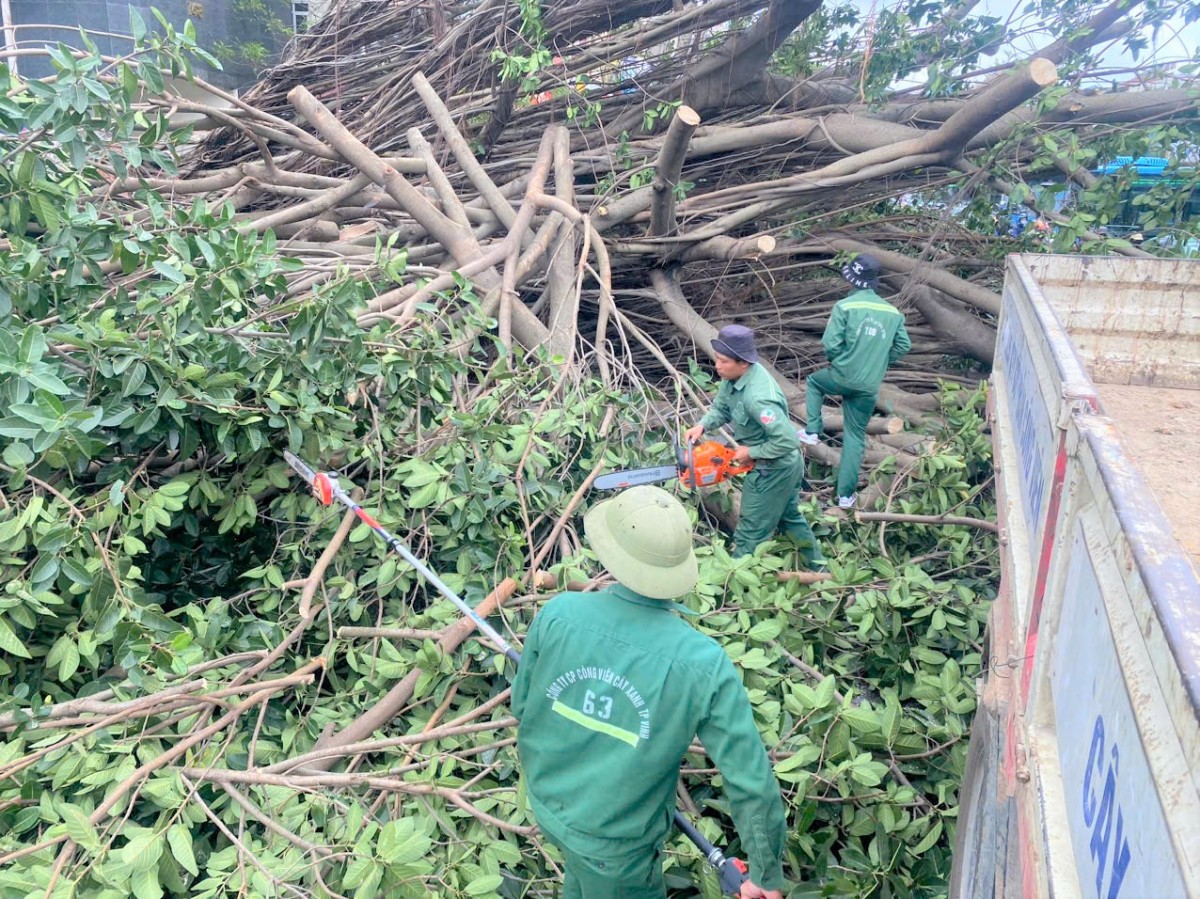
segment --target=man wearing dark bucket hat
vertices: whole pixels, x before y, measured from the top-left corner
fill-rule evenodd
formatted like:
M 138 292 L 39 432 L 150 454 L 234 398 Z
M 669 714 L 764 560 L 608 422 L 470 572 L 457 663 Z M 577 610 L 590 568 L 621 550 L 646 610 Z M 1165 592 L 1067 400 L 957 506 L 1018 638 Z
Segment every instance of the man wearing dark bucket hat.
M 519 720 L 518 745 L 526 791 L 540 830 L 564 855 L 563 899 L 662 899 L 665 895 L 662 849 L 670 830 L 680 763 L 696 735 L 721 772 L 731 813 L 751 868 L 743 899 L 782 899 L 782 858 L 787 828 L 779 790 L 742 683 L 722 647 L 678 617 L 694 613 L 670 600 L 690 593 L 698 578 L 690 518 L 678 500 L 657 486 L 636 486 L 594 506 L 584 519 L 586 540 L 618 585 L 590 593 L 562 593 L 537 613 L 527 634 L 520 666 L 512 688 L 511 710 Z
M 865 449 L 866 431 L 886 369 L 911 349 L 911 343 L 905 327 L 903 314 L 875 292 L 879 280 L 880 264 L 872 255 L 860 254 L 842 269 L 843 276 L 856 290 L 836 304 L 821 341 L 830 365 L 811 374 L 806 381 L 807 420 L 805 429 L 797 434 L 804 445 L 816 445 L 823 430 L 822 406 L 826 395 L 840 395 L 843 399 L 843 446 L 837 479 L 838 506 L 849 509 L 855 505 L 859 471 Z
M 733 538 L 735 554 L 751 554 L 757 546 L 780 529 L 798 542 L 803 563 L 811 569 L 823 569 L 826 563 L 809 524 L 798 508 L 799 492 L 803 483 L 804 466 L 782 389 L 759 363 L 752 330 L 739 324 L 723 327 L 712 342 L 716 357 L 716 371 L 722 382 L 709 412 L 684 437 L 694 443 L 705 433 L 732 422 L 737 460 L 753 459 L 756 467 L 743 478 L 740 516 Z

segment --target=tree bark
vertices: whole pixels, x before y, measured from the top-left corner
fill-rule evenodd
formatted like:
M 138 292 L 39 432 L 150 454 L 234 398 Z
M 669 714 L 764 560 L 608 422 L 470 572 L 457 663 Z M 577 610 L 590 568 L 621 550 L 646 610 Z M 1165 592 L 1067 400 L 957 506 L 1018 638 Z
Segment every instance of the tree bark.
M 545 293 L 549 308 L 549 348 L 551 356 L 563 358 L 570 366 L 576 343 L 579 297 L 576 274 L 582 279 L 575 225 L 564 219 L 552 251 L 548 268 Z M 561 201 L 574 206 L 575 202 L 573 166 L 570 152 L 570 136 L 566 129 L 558 127 L 554 147 L 555 196 Z
M 700 115 L 689 106 L 683 105 L 676 110 L 661 147 L 655 167 L 656 175 L 652 184 L 653 198 L 651 209 L 651 223 L 649 232 L 650 236 L 664 236 L 674 233 L 676 229 L 675 207 L 676 203 L 675 191 L 679 183 L 682 169 L 691 137 L 700 123 Z

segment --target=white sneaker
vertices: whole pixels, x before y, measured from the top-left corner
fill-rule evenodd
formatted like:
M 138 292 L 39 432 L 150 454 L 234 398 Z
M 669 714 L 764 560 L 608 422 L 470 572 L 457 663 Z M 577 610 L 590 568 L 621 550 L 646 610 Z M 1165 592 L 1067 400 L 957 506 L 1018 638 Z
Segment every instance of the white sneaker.
M 838 504 L 839 508 L 853 508 L 856 502 L 857 494 L 852 494 L 851 496 L 845 497 L 838 497 Z
M 815 434 L 810 433 L 803 429 L 797 430 L 797 438 L 800 443 L 807 446 L 815 446 L 819 444 L 819 436 Z

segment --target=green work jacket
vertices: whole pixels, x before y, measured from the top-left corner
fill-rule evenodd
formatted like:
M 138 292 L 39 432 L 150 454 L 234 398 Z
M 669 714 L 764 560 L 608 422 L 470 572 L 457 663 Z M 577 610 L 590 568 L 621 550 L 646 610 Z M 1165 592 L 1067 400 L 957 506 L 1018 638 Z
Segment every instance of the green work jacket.
M 601 858 L 662 842 L 669 831 L 680 764 L 690 743 L 697 734 L 720 772 L 754 882 L 767 889 L 781 889 L 786 823 L 778 786 L 740 677 L 722 648 L 679 617 L 675 603 L 647 598 L 619 585 L 593 593 L 562 593 L 538 612 L 527 634 L 520 666 L 512 690 L 512 710 L 519 720 L 518 745 L 527 793 L 539 826 L 568 850 Z
M 902 313 L 872 290 L 862 289 L 854 292 L 836 304 L 822 339 L 823 348 L 834 374 L 847 387 L 865 391 L 878 390 L 888 367 L 911 349 L 911 342 L 906 330 Z
M 753 363 L 737 381 L 722 381 L 711 408 L 701 421 L 706 433 L 732 422 L 734 439 L 737 443 L 748 447 L 751 458 L 757 462 L 780 464 L 794 461 L 798 453 L 796 429 L 789 421 L 788 408 L 782 390 L 763 366 Z

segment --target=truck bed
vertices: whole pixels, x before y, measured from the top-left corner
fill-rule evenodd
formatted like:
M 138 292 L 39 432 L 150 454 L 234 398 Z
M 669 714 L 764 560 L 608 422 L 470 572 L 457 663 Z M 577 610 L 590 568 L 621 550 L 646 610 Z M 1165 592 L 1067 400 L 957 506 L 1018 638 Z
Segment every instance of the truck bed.
M 986 668 L 964 774 L 950 897 L 962 899 L 1200 899 L 1200 260 L 1034 255 L 1008 257 L 991 396 L 999 522 L 1002 526 L 1000 587 L 989 616 L 988 654 L 1018 671 Z
M 1193 565 L 1200 569 L 1200 390 L 1098 383 L 1097 387 L 1103 413 L 1119 424 L 1122 442 L 1166 514 L 1177 539 L 1191 558 Z

